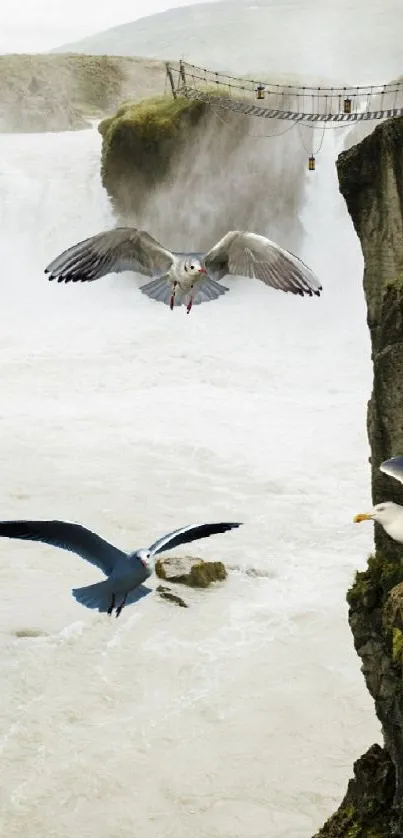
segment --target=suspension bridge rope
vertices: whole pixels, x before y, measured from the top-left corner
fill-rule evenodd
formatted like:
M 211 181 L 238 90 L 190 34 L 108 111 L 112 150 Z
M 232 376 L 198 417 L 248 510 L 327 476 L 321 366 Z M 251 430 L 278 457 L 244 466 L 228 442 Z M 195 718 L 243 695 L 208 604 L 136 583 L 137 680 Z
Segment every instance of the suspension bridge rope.
M 250 116 L 271 119 L 287 120 L 294 123 L 309 124 L 341 123 L 368 120 L 378 120 L 403 115 L 403 79 L 388 84 L 378 85 L 331 87 L 306 85 L 276 84 L 259 80 L 241 78 L 189 64 L 181 60 L 176 64 L 167 63 L 167 73 L 171 73 L 171 85 L 175 96 L 174 81 L 176 77 L 176 94 L 206 102 L 223 109 Z M 267 101 L 267 105 L 261 103 Z

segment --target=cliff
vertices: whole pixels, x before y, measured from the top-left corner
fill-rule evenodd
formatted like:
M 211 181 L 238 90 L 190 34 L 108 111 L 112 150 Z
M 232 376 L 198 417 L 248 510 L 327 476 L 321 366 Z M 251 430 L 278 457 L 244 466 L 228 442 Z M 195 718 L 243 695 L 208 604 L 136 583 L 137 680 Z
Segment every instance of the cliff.
M 230 229 L 247 229 L 270 236 L 284 246 L 298 253 L 302 227 L 298 216 L 306 180 L 307 156 L 296 132 L 284 133 L 284 124 L 262 125 L 263 120 L 251 120 L 207 104 L 179 97 L 175 101 L 170 94 L 159 98 L 124 103 L 113 116 L 100 123 L 99 129 L 103 137 L 102 156 L 102 178 L 120 223 L 131 223 L 137 227 L 148 229 L 150 233 L 171 248 L 179 250 L 208 248 Z
M 371 449 L 372 493 L 374 503 L 389 499 L 403 504 L 403 487 L 380 472 L 378 467 L 382 461 L 403 451 L 403 119 L 393 119 L 380 125 L 358 145 L 340 155 L 337 166 L 341 193 L 344 197 L 362 248 L 365 264 L 363 280 L 372 348 L 373 372 L 373 388 L 367 415 L 368 435 Z M 354 779 L 350 781 L 346 796 L 339 809 L 318 834 L 322 838 L 386 838 L 403 835 L 403 581 L 402 546 L 391 540 L 379 525 L 375 525 L 375 555 L 369 558 L 367 571 L 358 574 L 347 596 L 349 607 L 349 622 L 367 687 L 375 703 L 375 709 L 383 729 L 384 747 L 374 746 L 354 765 Z
M 87 117 L 100 117 L 112 112 L 122 100 L 129 97 L 135 99 L 145 95 L 154 95 L 162 90 L 165 80 L 165 67 L 163 63 L 144 59 L 107 56 L 59 55 L 21 55 L 0 55 L 0 132 L 26 132 L 75 130 L 88 127 Z
M 170 96 L 165 98 L 145 99 L 139 103 L 129 102 L 122 105 L 113 117 L 105 119 L 99 124 L 99 130 L 103 138 L 101 171 L 103 184 L 107 190 L 116 211 L 123 216 L 139 213 L 146 194 L 154 189 L 169 175 L 175 160 L 183 154 L 185 144 L 194 139 L 196 132 L 207 112 L 207 106 L 203 103 L 182 98 L 174 99 Z

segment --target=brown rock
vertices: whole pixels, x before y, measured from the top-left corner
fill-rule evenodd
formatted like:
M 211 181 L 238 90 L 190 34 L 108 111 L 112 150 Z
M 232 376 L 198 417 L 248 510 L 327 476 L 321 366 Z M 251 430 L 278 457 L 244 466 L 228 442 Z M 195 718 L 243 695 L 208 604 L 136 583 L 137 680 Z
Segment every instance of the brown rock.
M 224 564 L 221 562 L 210 562 L 188 556 L 176 557 L 162 558 L 157 560 L 155 569 L 158 577 L 171 582 L 182 584 L 197 588 L 204 588 L 209 586 L 213 582 L 222 581 L 226 578 L 227 574 Z

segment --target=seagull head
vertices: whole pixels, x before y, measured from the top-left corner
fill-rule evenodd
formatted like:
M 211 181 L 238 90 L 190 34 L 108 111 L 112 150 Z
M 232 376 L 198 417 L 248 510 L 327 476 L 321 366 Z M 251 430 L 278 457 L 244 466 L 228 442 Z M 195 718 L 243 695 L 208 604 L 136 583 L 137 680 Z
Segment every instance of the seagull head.
M 354 523 L 359 523 L 365 520 L 374 520 L 384 526 L 392 523 L 396 520 L 396 515 L 399 515 L 403 513 L 403 508 L 393 502 L 389 501 L 387 502 L 383 502 L 374 506 L 370 512 L 357 514 L 354 518 Z
M 148 570 L 152 571 L 154 567 L 154 563 L 153 558 L 149 550 L 145 549 L 140 549 L 136 551 L 136 558 L 138 558 L 144 567 Z
M 354 522 L 358 523 L 364 520 L 373 520 L 377 522 L 381 525 L 391 538 L 403 544 L 403 507 L 393 502 L 382 502 L 374 507 L 371 512 L 365 513 L 361 513 L 355 516 Z
M 198 277 L 202 275 L 207 275 L 207 271 L 201 264 L 199 260 L 195 258 L 184 260 L 183 267 L 183 271 L 184 275 L 188 278 L 193 276 Z

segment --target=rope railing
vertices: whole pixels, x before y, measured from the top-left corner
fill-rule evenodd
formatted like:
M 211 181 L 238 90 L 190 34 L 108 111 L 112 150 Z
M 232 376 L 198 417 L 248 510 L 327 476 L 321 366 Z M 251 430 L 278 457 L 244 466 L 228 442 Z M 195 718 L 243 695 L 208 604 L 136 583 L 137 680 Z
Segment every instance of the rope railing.
M 368 120 L 377 120 L 403 115 L 403 80 L 381 85 L 348 86 L 336 87 L 271 83 L 255 79 L 238 78 L 224 73 L 210 70 L 180 61 L 177 65 L 169 64 L 167 68 L 174 96 L 179 94 L 189 98 L 211 103 L 224 109 L 250 116 L 272 119 L 278 119 L 313 123 L 346 122 Z

